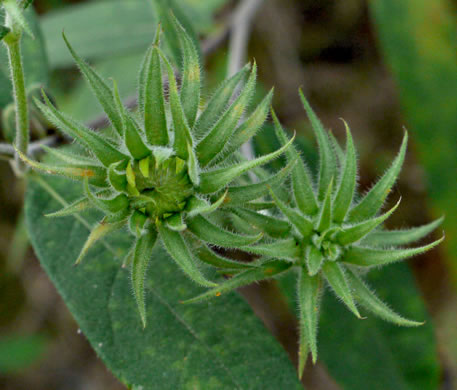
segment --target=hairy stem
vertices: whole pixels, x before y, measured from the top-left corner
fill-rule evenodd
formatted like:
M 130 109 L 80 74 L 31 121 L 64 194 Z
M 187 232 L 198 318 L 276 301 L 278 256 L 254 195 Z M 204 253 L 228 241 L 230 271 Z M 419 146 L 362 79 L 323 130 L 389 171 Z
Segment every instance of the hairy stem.
M 16 118 L 16 134 L 15 143 L 18 150 L 26 155 L 28 150 L 29 136 L 29 129 L 28 108 L 23 66 L 21 54 L 21 48 L 20 43 L 22 34 L 19 27 L 13 23 L 12 30 L 4 40 L 7 50 L 13 88 L 13 94 L 15 106 Z M 16 162 L 19 172 L 24 172 L 26 167 L 16 154 Z

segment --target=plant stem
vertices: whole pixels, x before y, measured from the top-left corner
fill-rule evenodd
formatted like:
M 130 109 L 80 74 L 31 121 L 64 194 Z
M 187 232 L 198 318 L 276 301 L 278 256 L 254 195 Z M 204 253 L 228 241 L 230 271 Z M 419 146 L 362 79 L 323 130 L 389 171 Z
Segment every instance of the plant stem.
M 4 42 L 7 48 L 12 85 L 13 85 L 13 93 L 16 115 L 16 132 L 15 145 L 19 151 L 26 155 L 28 150 L 29 136 L 29 129 L 28 108 L 23 66 L 21 54 L 21 49 L 20 42 L 22 33 L 18 27 L 13 23 L 12 31 L 5 37 Z M 25 164 L 16 156 L 16 163 L 20 173 L 25 171 Z

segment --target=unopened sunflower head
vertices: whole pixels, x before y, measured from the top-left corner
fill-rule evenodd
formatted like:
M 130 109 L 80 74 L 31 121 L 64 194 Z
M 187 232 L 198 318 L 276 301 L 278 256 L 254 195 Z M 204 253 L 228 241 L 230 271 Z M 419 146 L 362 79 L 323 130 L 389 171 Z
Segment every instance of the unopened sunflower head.
M 379 214 L 385 200 L 396 180 L 404 160 L 407 142 L 407 132 L 404 137 L 399 153 L 390 167 L 373 187 L 364 196 L 356 197 L 357 158 L 350 131 L 346 123 L 346 151 L 344 152 L 332 135 L 326 132 L 300 90 L 300 95 L 318 143 L 320 156 L 318 176 L 316 181 L 294 147 L 290 148 L 285 152 L 289 161 L 299 161 L 292 167 L 290 191 L 279 188 L 271 188 L 270 194 L 282 216 L 277 216 L 257 213 L 247 208 L 238 208 L 232 212 L 254 229 L 260 229 L 277 240 L 261 242 L 243 249 L 263 257 L 256 262 L 257 268 L 236 273 L 234 277 L 188 302 L 197 302 L 252 282 L 279 276 L 292 269 L 298 271 L 297 293 L 299 306 L 300 331 L 299 372 L 301 377 L 308 353 L 311 352 L 313 361 L 317 359 L 317 330 L 320 301 L 324 286 L 328 285 L 342 302 L 360 319 L 357 303 L 387 321 L 404 326 L 416 326 L 422 324 L 404 318 L 394 312 L 375 295 L 363 280 L 359 272 L 405 259 L 428 250 L 440 243 L 441 239 L 424 246 L 413 248 L 401 248 L 401 246 L 417 241 L 432 231 L 441 223 L 442 218 L 425 226 L 404 230 L 387 231 L 382 228 L 382 224 L 398 207 L 399 202 L 385 214 Z M 288 142 L 287 137 L 273 111 L 276 133 L 283 146 Z
M 237 160 L 232 157 L 260 128 L 268 115 L 272 92 L 268 94 L 252 113 L 243 122 L 242 117 L 254 92 L 257 66 L 247 66 L 219 87 L 204 108 L 200 109 L 201 70 L 197 48 L 176 19 L 175 26 L 182 47 L 183 61 L 179 88 L 172 66 L 159 46 L 159 30 L 156 40 L 147 52 L 140 70 L 139 81 L 138 112 L 132 113 L 123 106 L 115 82 L 112 88 L 76 54 L 65 37 L 68 48 L 102 106 L 114 129 L 114 137 L 95 132 L 56 109 L 44 94 L 45 105 L 37 99 L 36 103 L 48 120 L 87 149 L 90 155 L 76 155 L 64 150 L 47 149 L 57 163 L 51 165 L 30 160 L 25 156 L 20 156 L 35 169 L 83 181 L 84 197 L 65 208 L 50 215 L 55 217 L 70 215 L 89 208 L 99 208 L 106 216 L 91 233 L 77 260 L 77 264 L 96 241 L 112 231 L 127 225 L 136 237 L 135 244 L 126 260 L 132 263 L 132 282 L 142 321 L 146 323 L 143 287 L 145 271 L 154 246 L 159 239 L 180 268 L 194 281 L 202 286 L 213 287 L 214 283 L 207 280 L 199 270 L 197 257 L 203 262 L 215 265 L 207 244 L 232 248 L 248 246 L 261 238 L 262 234 L 240 235 L 221 228 L 205 217 L 221 207 L 237 207 L 238 203 L 247 204 L 268 193 L 268 188 L 254 185 L 232 186 L 250 170 L 276 158 L 291 145 L 292 140 L 273 153 L 248 161 Z M 291 166 L 268 182 L 277 185 L 285 179 Z M 190 243 L 199 247 L 198 257 L 189 247 Z M 245 81 L 244 86 L 236 97 L 237 87 Z M 168 99 L 163 95 L 168 85 Z

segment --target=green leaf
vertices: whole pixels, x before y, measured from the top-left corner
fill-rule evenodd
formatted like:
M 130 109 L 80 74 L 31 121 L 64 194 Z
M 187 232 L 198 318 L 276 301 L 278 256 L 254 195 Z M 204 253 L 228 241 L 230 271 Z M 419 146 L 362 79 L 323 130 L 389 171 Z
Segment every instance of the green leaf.
M 401 199 L 400 199 L 395 206 L 391 208 L 388 212 L 376 218 L 371 219 L 354 225 L 349 227 L 343 227 L 342 230 L 338 231 L 335 236 L 335 240 L 342 245 L 346 245 L 351 244 L 358 241 L 365 236 L 375 228 L 385 221 L 398 207 L 400 203 Z
M 108 214 L 117 213 L 123 211 L 127 211 L 129 204 L 129 200 L 126 194 L 119 194 L 111 198 L 102 198 L 95 195 L 91 192 L 89 185 L 88 180 L 89 179 L 85 178 L 84 183 L 84 191 L 85 195 L 90 202 L 93 206 Z
M 139 89 L 144 97 L 144 120 L 145 132 L 148 142 L 152 145 L 167 145 L 169 140 L 165 110 L 164 87 L 162 77 L 162 71 L 160 57 L 159 53 L 156 47 L 151 47 L 149 56 L 147 55 L 144 66 L 145 68 L 144 85 L 140 85 Z
M 211 129 L 198 143 L 196 147 L 196 152 L 200 163 L 203 167 L 207 165 L 216 158 L 226 145 L 228 141 L 233 134 L 235 129 L 255 90 L 255 86 L 257 71 L 256 65 L 254 64 L 251 69 L 251 73 L 245 87 L 234 101 L 214 125 Z
M 401 230 L 377 231 L 372 232 L 367 237 L 362 240 L 363 245 L 372 246 L 381 246 L 406 245 L 417 241 L 426 236 L 438 227 L 443 221 L 445 217 L 442 217 L 428 224 L 413 228 Z
M 146 49 L 153 39 L 156 26 L 156 16 L 151 7 L 147 6 L 143 0 L 113 0 L 109 1 L 94 2 L 72 5 L 67 5 L 63 8 L 51 10 L 42 16 L 41 22 L 52 68 L 73 66 L 73 60 L 61 38 L 61 33 L 64 28 L 66 34 L 72 38 L 73 47 L 83 58 L 94 59 L 101 59 L 109 57 L 118 56 L 127 52 L 136 51 L 140 52 Z
M 161 390 L 174 390 L 187 386 L 210 390 L 245 388 L 255 390 L 302 389 L 294 369 L 282 347 L 268 332 L 261 321 L 255 317 L 246 302 L 236 294 L 231 294 L 204 305 L 181 305 L 180 301 L 199 294 L 202 290 L 181 273 L 160 247 L 156 246 L 152 254 L 153 260 L 145 279 L 146 314 L 148 325 L 144 331 L 138 319 L 138 311 L 132 291 L 128 269 L 121 268 L 122 259 L 131 247 L 131 239 L 126 233 L 118 234 L 109 241 L 102 240 L 88 255 L 87 261 L 75 268 L 71 266 L 88 234 L 87 228 L 74 218 L 49 219 L 42 215 L 65 205 L 57 202 L 34 181 L 30 181 L 27 190 L 26 210 L 28 227 L 33 245 L 42 265 L 70 309 L 80 328 L 99 356 L 116 377 L 145 390 L 157 390 L 157 377 L 167 377 L 159 385 Z M 44 178 L 54 190 L 64 195 L 67 202 L 71 202 L 81 197 L 81 186 L 55 177 Z M 111 244 L 116 245 L 110 252 Z M 91 214 L 91 224 L 95 221 Z
M 186 242 L 179 232 L 176 232 L 168 228 L 162 224 L 158 224 L 158 228 L 159 234 L 165 247 L 170 255 L 175 261 L 177 264 L 189 278 L 201 286 L 212 287 L 216 285 L 215 283 L 209 281 L 205 278 L 197 267 L 195 259 Z
M 397 178 L 400 172 L 405 156 L 408 138 L 407 131 L 405 133 L 400 150 L 397 156 L 390 167 L 379 180 L 361 200 L 358 204 L 349 211 L 348 221 L 353 222 L 363 220 L 374 216 L 382 206 Z
M 187 219 L 188 229 L 201 240 L 211 244 L 228 248 L 237 248 L 251 244 L 257 241 L 262 237 L 262 233 L 254 236 L 244 236 L 230 232 L 216 225 L 200 215 Z
M 383 265 L 402 260 L 425 252 L 440 244 L 444 239 L 444 235 L 443 237 L 427 245 L 414 248 L 402 249 L 377 249 L 361 247 L 353 247 L 346 251 L 343 257 L 342 261 L 359 266 L 367 267 Z
M 335 175 L 336 171 L 335 160 L 330 144 L 328 136 L 321 122 L 314 112 L 303 94 L 301 88 L 299 91 L 300 97 L 311 124 L 319 146 L 319 180 L 318 199 L 323 200 L 330 182 Z
M 346 276 L 350 285 L 353 290 L 354 296 L 357 301 L 368 310 L 385 320 L 401 326 L 419 326 L 425 324 L 422 322 L 412 321 L 404 318 L 396 313 L 377 297 L 355 272 L 348 270 Z
M 350 130 L 346 122 L 344 122 L 346 129 L 346 152 L 345 159 L 340 161 L 344 163 L 344 168 L 335 198 L 333 206 L 333 220 L 336 222 L 342 222 L 345 218 L 351 204 L 356 186 L 357 174 L 357 157 Z
M 325 261 L 322 267 L 323 273 L 327 281 L 334 292 L 355 315 L 359 318 L 361 317 L 355 304 L 352 293 L 342 266 L 336 262 L 329 261 Z
M 184 160 L 188 160 L 188 145 L 192 146 L 193 142 L 191 134 L 180 99 L 176 79 L 172 67 L 168 60 L 161 50 L 155 48 L 160 55 L 165 65 L 168 76 L 169 84 L 169 104 L 173 120 L 174 136 L 174 143 L 173 147 L 176 153 L 176 155 Z
M 287 150 L 286 155 L 289 161 L 298 161 L 292 172 L 292 188 L 297 206 L 305 215 L 313 215 L 317 212 L 318 208 L 313 189 L 312 181 L 310 173 L 297 150 L 293 145 L 292 147 Z M 276 135 L 282 145 L 287 143 L 288 139 L 273 109 L 271 111 L 274 122 Z
M 234 93 L 235 89 L 240 81 L 246 76 L 250 68 L 250 64 L 247 64 L 238 72 L 230 78 L 224 80 L 214 93 L 203 111 L 198 118 L 193 129 L 193 132 L 196 137 L 200 138 L 205 135 L 206 132 L 209 131 L 225 109 Z
M 206 172 L 202 172 L 201 175 L 200 191 L 207 194 L 217 192 L 229 184 L 229 183 L 249 170 L 269 162 L 280 156 L 294 141 L 294 136 L 289 142 L 276 151 L 258 158 L 227 167 L 210 170 Z
M 230 209 L 230 212 L 234 213 L 252 226 L 267 234 L 271 237 L 275 238 L 279 238 L 287 236 L 290 231 L 290 226 L 288 222 L 277 218 L 272 216 L 262 214 L 251 210 L 240 208 Z
M 32 31 L 35 38 L 33 39 L 28 35 L 23 35 L 21 39 L 21 51 L 24 69 L 26 90 L 29 90 L 32 86 L 37 85 L 47 86 L 49 79 L 49 72 L 48 59 L 40 23 L 36 14 L 32 7 L 23 12 L 26 20 Z M 3 110 L 9 103 L 13 102 L 13 96 L 12 85 L 10 79 L 10 73 L 7 52 L 2 43 L 0 50 L 0 84 L 2 87 L 0 91 L 0 106 Z M 0 25 L 4 25 L 4 11 L 0 15 Z
M 147 324 L 146 316 L 145 297 L 144 284 L 147 267 L 152 255 L 152 251 L 157 240 L 157 232 L 153 231 L 149 231 L 138 238 L 135 244 L 131 272 L 131 276 L 134 293 L 143 326 L 144 329 Z
M 301 268 L 298 280 L 298 301 L 299 313 L 300 335 L 299 358 L 299 363 L 298 368 L 299 376 L 301 379 L 307 358 L 307 350 L 309 345 L 312 356 L 313 363 L 316 363 L 317 357 L 317 333 L 319 314 L 320 295 L 321 281 L 320 276 L 308 276 L 305 268 Z
M 128 158 L 127 156 L 120 152 L 110 144 L 102 137 L 91 130 L 82 124 L 75 121 L 67 115 L 56 110 L 45 94 L 43 92 L 43 96 L 47 104 L 45 105 L 35 98 L 35 103 L 39 108 L 47 119 L 58 127 L 63 132 L 76 139 L 89 149 L 98 159 L 102 164 L 108 167 L 111 164 Z
M 97 73 L 94 69 L 93 69 L 81 58 L 78 55 L 74 50 L 67 39 L 65 33 L 62 31 L 62 36 L 70 52 L 83 75 L 89 84 L 92 90 L 109 119 L 112 124 L 118 133 L 118 134 L 122 135 L 122 122 L 115 103 L 113 93 L 111 89 Z
M 174 31 L 179 38 L 182 54 L 183 52 L 182 79 L 180 94 L 181 102 L 185 116 L 190 127 L 194 125 L 200 101 L 200 71 L 199 54 L 194 44 L 189 36 L 173 14 L 172 16 Z

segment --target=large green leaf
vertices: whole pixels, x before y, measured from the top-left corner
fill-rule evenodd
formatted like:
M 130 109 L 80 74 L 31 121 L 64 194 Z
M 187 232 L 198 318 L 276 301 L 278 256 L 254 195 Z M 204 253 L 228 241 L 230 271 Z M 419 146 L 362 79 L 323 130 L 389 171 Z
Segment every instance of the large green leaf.
M 456 174 L 457 170 L 456 142 L 457 116 L 457 22 L 454 4 L 447 0 L 383 0 L 369 2 L 378 32 L 381 48 L 398 86 L 401 100 L 411 133 L 421 161 L 425 168 L 428 181 L 428 192 L 432 200 L 432 211 L 437 216 L 446 215 L 444 227 L 448 237 L 457 237 L 457 204 L 456 200 L 457 186 Z M 448 262 L 453 272 L 454 281 L 457 281 L 457 239 L 451 239 L 444 242 L 448 256 Z
M 49 187 L 47 191 L 35 180 L 30 180 L 26 198 L 26 217 L 32 244 L 44 268 L 62 296 L 79 325 L 97 353 L 113 373 L 124 382 L 144 389 L 219 389 L 301 389 L 294 369 L 283 350 L 254 315 L 248 305 L 237 294 L 229 294 L 204 304 L 184 305 L 179 302 L 203 291 L 192 284 L 160 248 L 154 251 L 145 285 L 148 325 L 144 331 L 132 292 L 128 269 L 121 268 L 121 256 L 130 248 L 128 234 L 123 232 L 107 242 L 99 244 L 90 251 L 84 263 L 75 268 L 73 263 L 90 231 L 75 217 L 48 219 L 42 215 L 62 207 L 57 200 L 59 193 L 68 202 L 81 196 L 81 185 L 57 178 L 41 178 Z M 85 215 L 92 224 L 95 220 L 94 215 Z
M 27 21 L 36 39 L 33 39 L 25 33 L 22 38 L 22 52 L 25 75 L 26 88 L 35 84 L 46 85 L 48 82 L 48 62 L 42 33 L 35 13 L 32 7 L 29 7 L 25 13 Z M 8 64 L 8 58 L 5 45 L 1 44 L 0 47 L 0 109 L 12 101 L 12 88 L 10 80 L 10 74 Z M 0 13 L 0 25 L 3 24 L 4 15 Z
M 73 61 L 61 37 L 62 30 L 64 30 L 76 52 L 83 58 L 95 60 L 138 52 L 143 52 L 153 42 L 157 19 L 161 19 L 164 29 L 170 29 L 170 9 L 183 25 L 196 40 L 193 30 L 200 33 L 208 32 L 212 24 L 211 16 L 227 0 L 212 0 L 204 1 L 187 0 L 183 1 L 145 0 L 103 0 L 95 2 L 88 2 L 62 8 L 45 14 L 42 18 L 42 26 L 49 54 L 51 67 L 64 67 L 73 65 Z M 178 53 L 176 38 L 172 42 L 168 42 L 172 53 Z
M 66 7 L 46 14 L 42 18 L 42 27 L 48 51 L 50 63 L 53 68 L 58 67 L 73 66 L 74 62 L 62 38 L 63 30 L 77 53 L 83 58 L 90 59 L 101 59 L 115 55 L 144 51 L 147 46 L 153 41 L 156 23 L 152 8 L 147 0 L 110 0 L 85 3 Z
M 376 290 L 378 296 L 396 311 L 407 317 L 420 321 L 426 321 L 425 325 L 416 328 L 400 327 L 383 321 L 361 308 L 360 313 L 366 319 L 357 319 L 330 291 L 326 291 L 323 300 L 319 325 L 318 343 L 319 359 L 327 366 L 329 373 L 344 390 L 383 390 L 387 389 L 404 390 L 435 390 L 439 383 L 439 366 L 433 328 L 407 264 L 400 263 L 370 272 L 368 279 L 369 284 Z M 295 305 L 296 295 L 293 289 L 294 282 L 289 275 L 280 282 L 291 303 Z

